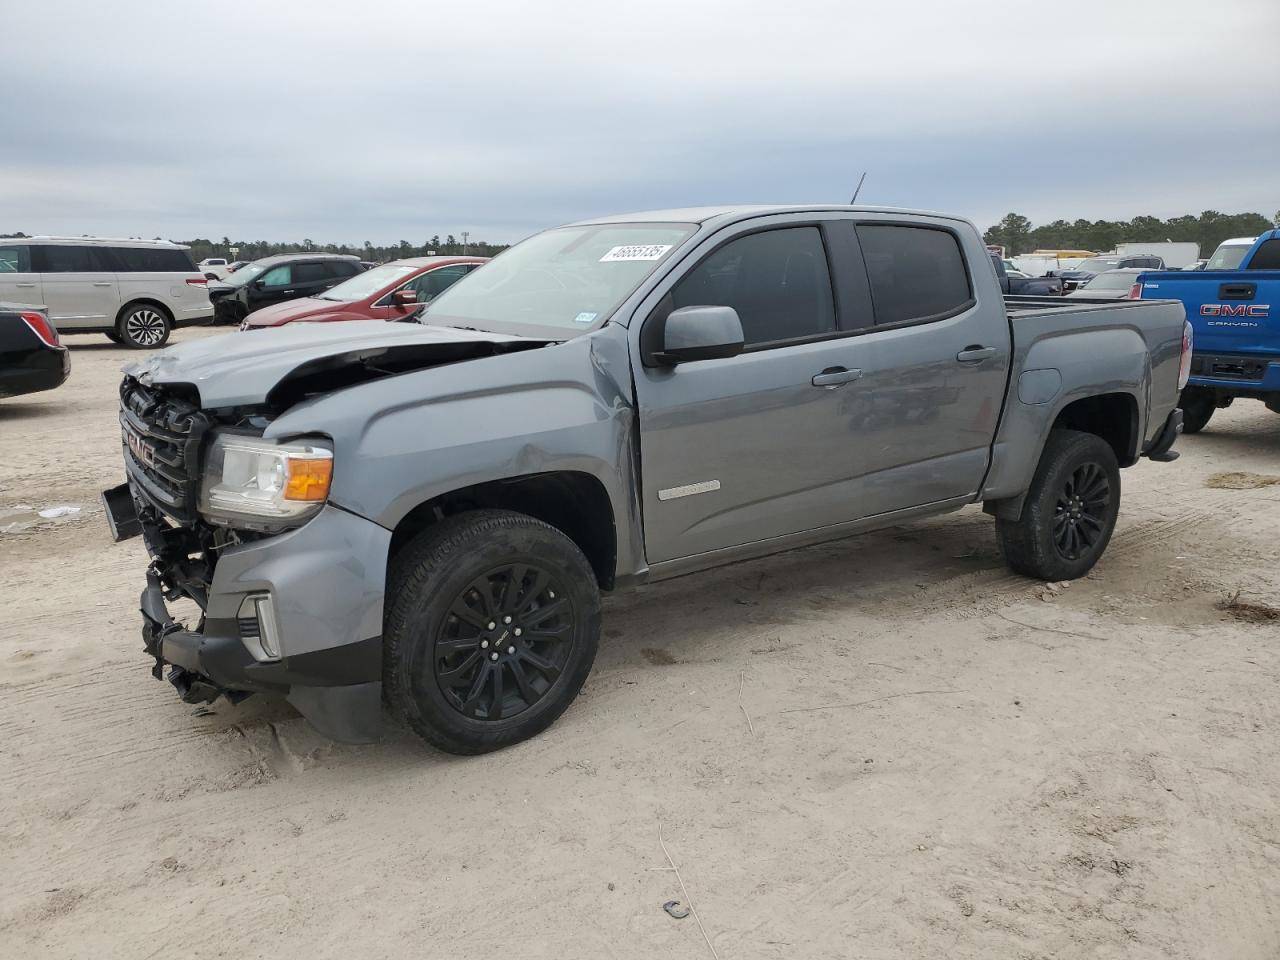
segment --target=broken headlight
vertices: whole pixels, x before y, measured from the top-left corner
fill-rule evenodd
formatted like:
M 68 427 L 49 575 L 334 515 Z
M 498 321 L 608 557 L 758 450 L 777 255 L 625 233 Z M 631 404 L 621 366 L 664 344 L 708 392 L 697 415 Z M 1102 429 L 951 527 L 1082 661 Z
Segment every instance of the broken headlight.
M 333 452 L 323 441 L 309 439 L 291 443 L 279 443 L 261 438 L 223 434 L 215 437 L 207 457 L 199 504 L 199 512 L 211 522 L 252 529 L 269 529 L 295 525 L 319 510 L 327 499 L 333 472 Z

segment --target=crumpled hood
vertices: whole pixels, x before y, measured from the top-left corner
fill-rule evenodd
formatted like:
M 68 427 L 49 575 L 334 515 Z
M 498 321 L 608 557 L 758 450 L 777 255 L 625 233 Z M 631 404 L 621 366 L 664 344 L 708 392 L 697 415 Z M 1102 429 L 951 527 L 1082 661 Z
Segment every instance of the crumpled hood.
M 198 390 L 202 408 L 216 408 L 260 404 L 289 381 L 306 382 L 297 389 L 322 393 L 328 384 L 334 389 L 379 376 L 543 345 L 551 341 L 446 327 L 370 320 L 322 324 L 290 324 L 277 328 L 207 337 L 172 346 L 121 368 L 147 385 L 190 384 Z

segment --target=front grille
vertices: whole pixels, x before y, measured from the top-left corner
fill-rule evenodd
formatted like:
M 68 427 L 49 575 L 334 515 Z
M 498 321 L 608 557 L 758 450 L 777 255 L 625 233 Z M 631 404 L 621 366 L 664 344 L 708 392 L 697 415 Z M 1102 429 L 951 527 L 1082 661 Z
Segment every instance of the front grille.
M 126 377 L 121 387 L 121 408 L 122 448 L 126 468 L 137 492 L 162 512 L 181 524 L 190 525 L 195 521 L 200 478 L 199 457 L 201 441 L 212 425 L 212 419 L 192 404 L 144 385 L 132 377 Z

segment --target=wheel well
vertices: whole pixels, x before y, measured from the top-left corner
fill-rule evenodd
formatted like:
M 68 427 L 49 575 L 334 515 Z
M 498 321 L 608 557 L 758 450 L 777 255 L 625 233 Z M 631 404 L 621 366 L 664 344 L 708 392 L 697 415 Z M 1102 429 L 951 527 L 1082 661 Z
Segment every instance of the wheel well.
M 1138 410 L 1136 401 L 1130 394 L 1113 393 L 1087 397 L 1074 401 L 1061 410 L 1052 427 L 1068 429 L 1095 434 L 1103 439 L 1112 447 L 1120 466 L 1130 466 L 1136 462 L 1138 451 Z
M 145 297 L 141 297 L 129 301 L 121 307 L 116 316 L 116 324 L 117 326 L 129 310 L 136 306 L 147 305 L 155 307 L 166 316 L 171 326 L 174 324 L 174 317 L 172 311 L 164 304 L 157 300 Z
M 613 587 L 616 565 L 616 537 L 612 506 L 603 484 L 590 474 L 572 471 L 535 474 L 479 484 L 446 493 L 421 504 L 404 516 L 393 530 L 388 562 L 420 532 L 447 516 L 475 509 L 506 509 L 532 516 L 560 530 L 581 549 L 593 568 L 601 589 Z

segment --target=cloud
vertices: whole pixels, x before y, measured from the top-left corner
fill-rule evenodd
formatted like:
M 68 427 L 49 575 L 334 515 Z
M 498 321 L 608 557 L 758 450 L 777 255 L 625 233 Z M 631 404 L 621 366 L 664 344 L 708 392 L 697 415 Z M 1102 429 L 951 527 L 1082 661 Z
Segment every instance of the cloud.
M 988 224 L 1010 209 L 1037 219 L 1179 214 L 1209 208 L 1271 212 L 1280 206 L 1272 170 L 1280 141 L 1280 100 L 1269 41 L 1280 29 L 1280 7 L 1243 0 L 1050 4 L 924 1 L 896 5 L 798 0 L 782 5 L 716 1 L 620 5 L 585 2 L 452 4 L 296 2 L 214 7 L 132 0 L 90 6 L 52 1 L 6 11 L 7 52 L 0 64 L 0 124 L 13 148 L 0 152 L 0 230 L 385 242 L 470 230 L 475 237 L 509 241 L 547 225 L 611 212 L 701 203 L 847 200 L 861 170 L 869 171 L 862 201 L 946 209 Z M 1233 117 L 1257 120 L 1247 133 L 1221 122 L 1227 107 Z M 1206 51 L 1231 50 L 1228 69 L 1217 70 Z

